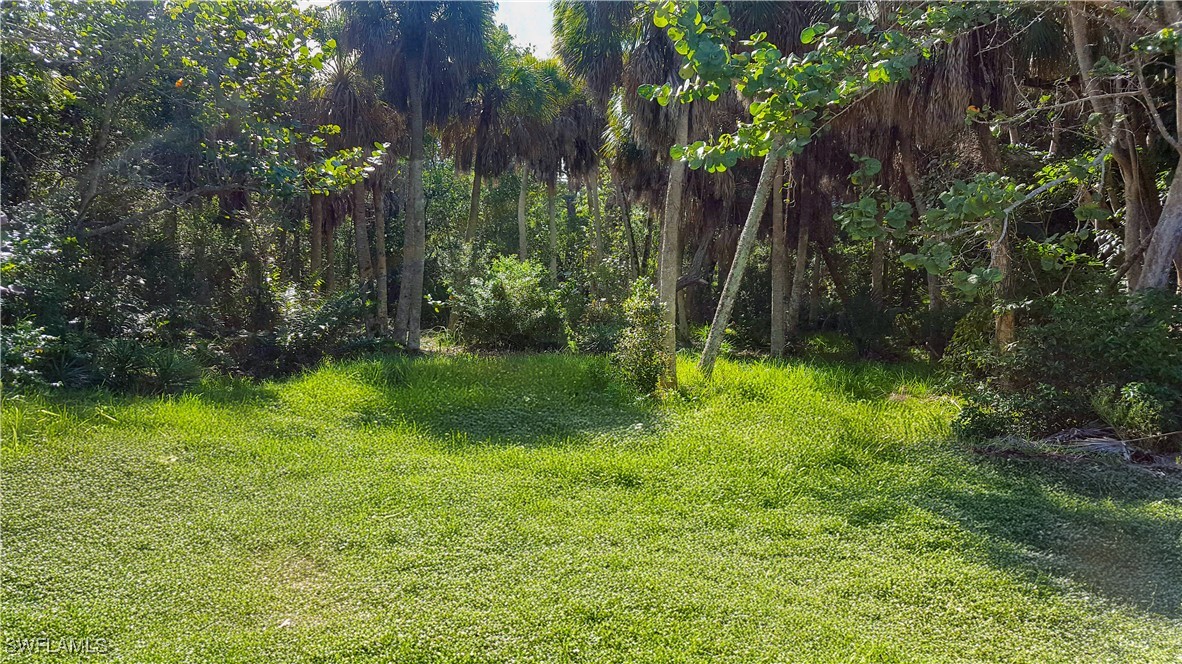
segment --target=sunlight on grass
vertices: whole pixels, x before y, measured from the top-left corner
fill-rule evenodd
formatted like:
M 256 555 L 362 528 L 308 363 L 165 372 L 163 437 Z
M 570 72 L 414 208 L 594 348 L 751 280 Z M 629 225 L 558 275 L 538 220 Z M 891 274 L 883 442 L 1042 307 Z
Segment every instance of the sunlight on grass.
M 1175 661 L 1182 650 L 1182 493 L 1175 482 L 1131 472 L 976 459 L 946 441 L 955 403 L 933 391 L 921 371 L 868 364 L 721 363 L 707 383 L 687 356 L 679 360 L 682 388 L 657 402 L 621 386 L 601 357 L 549 356 L 390 358 L 329 364 L 286 381 L 254 385 L 223 380 L 174 398 L 118 398 L 95 393 L 6 399 L 3 411 L 4 634 L 103 637 L 112 644 L 112 658 L 134 661 L 999 661 Z

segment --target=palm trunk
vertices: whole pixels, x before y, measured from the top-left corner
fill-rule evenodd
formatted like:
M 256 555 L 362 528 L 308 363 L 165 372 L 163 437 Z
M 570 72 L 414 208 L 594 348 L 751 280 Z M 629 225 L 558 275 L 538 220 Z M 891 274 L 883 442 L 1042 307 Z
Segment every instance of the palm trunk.
M 822 300 L 823 278 L 824 265 L 822 263 L 819 248 L 814 252 L 812 268 L 810 276 L 810 286 L 808 316 L 808 323 L 811 328 L 816 329 L 819 325 Z
M 900 142 L 900 153 L 902 167 L 916 212 L 919 217 L 923 217 L 927 212 L 926 204 L 920 196 L 919 180 L 915 167 L 913 154 L 908 137 Z M 935 312 L 940 310 L 942 306 L 942 297 L 938 275 L 925 270 L 927 287 L 929 298 L 929 311 Z
M 470 242 L 475 235 L 475 231 L 479 223 L 479 212 L 481 185 L 482 178 L 479 172 L 473 167 L 473 183 L 471 191 L 470 208 L 464 235 L 464 242 Z
M 354 238 L 359 282 L 363 293 L 368 290 L 373 278 L 373 268 L 368 233 L 368 223 L 366 215 L 366 187 L 364 182 L 359 182 L 353 186 L 352 197 L 352 213 L 354 225 Z
M 659 220 L 655 219 L 657 211 L 649 209 L 645 217 L 646 222 L 644 242 L 640 260 L 640 270 L 641 274 L 647 275 L 653 241 L 654 227 L 659 225 Z
M 677 285 L 681 267 L 681 255 L 680 230 L 687 165 L 686 160 L 674 159 L 670 162 L 668 183 L 664 207 L 658 263 L 658 295 L 663 311 L 662 350 L 665 355 L 666 368 L 662 380 L 662 388 L 675 389 L 677 385 L 676 361 Z M 678 110 L 675 141 L 678 146 L 688 144 L 689 106 L 680 106 Z
M 799 335 L 801 305 L 803 300 L 803 294 L 809 283 L 807 279 L 809 231 L 808 225 L 804 219 L 800 219 L 793 276 L 787 311 L 786 332 L 788 337 L 794 339 Z
M 699 365 L 704 376 L 710 378 L 739 289 L 748 258 L 758 232 L 758 227 L 771 191 L 777 164 L 780 160 L 777 154 L 783 142 L 777 137 L 764 161 L 755 193 L 749 213 L 739 239 L 735 256 L 723 288 L 719 303 Z
M 388 314 L 389 310 L 388 293 L 388 264 L 386 250 L 386 222 L 385 195 L 383 184 L 380 175 L 374 177 L 372 188 L 375 221 L 374 226 L 374 238 L 376 253 L 376 264 L 375 285 L 377 292 L 377 327 L 379 334 L 384 335 L 388 329 Z
M 518 252 L 520 261 L 525 261 L 529 259 L 528 238 L 528 231 L 526 213 L 528 190 L 528 172 L 524 163 L 520 165 L 518 207 L 518 220 L 519 248 Z
M 337 222 L 335 207 L 331 202 L 326 201 L 329 207 L 325 218 L 324 251 L 324 276 L 325 290 L 330 293 L 335 290 L 335 233 Z
M 787 242 L 784 195 L 785 162 L 781 161 L 777 168 L 776 175 L 773 186 L 773 205 L 771 251 L 771 307 L 770 352 L 773 357 L 783 356 L 785 345 L 785 291 L 788 279 Z
M 324 234 L 324 213 L 325 197 L 320 194 L 311 194 L 310 199 L 310 276 L 313 282 L 320 279 L 323 266 L 323 257 L 322 253 Z
M 621 191 L 622 204 L 621 209 L 622 219 L 630 254 L 633 280 L 640 276 L 640 260 L 632 220 L 631 204 Z
M 410 146 L 409 169 L 410 204 L 406 221 L 402 266 L 402 281 L 395 323 L 394 337 L 411 351 L 419 350 L 425 264 L 425 200 L 423 184 L 423 151 L 424 134 L 423 92 L 421 80 L 421 63 L 414 63 L 408 69 L 407 73 L 410 92 L 409 97 L 409 131 Z
M 557 256 L 558 248 L 555 209 L 556 187 L 552 182 L 547 185 L 547 210 L 549 230 L 549 244 L 550 248 L 549 267 L 549 271 L 552 279 L 557 280 L 558 271 L 557 268 Z
M 597 265 L 602 261 L 603 257 L 602 223 L 598 188 L 598 173 L 594 173 L 588 180 L 587 187 L 587 192 L 593 227 L 593 247 L 595 264 Z

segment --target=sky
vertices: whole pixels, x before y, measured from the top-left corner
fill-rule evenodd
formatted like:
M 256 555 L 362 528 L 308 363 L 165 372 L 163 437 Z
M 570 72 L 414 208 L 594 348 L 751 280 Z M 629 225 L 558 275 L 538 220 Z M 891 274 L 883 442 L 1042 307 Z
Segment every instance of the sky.
M 540 58 L 547 58 L 552 56 L 552 42 L 551 31 L 552 15 L 549 0 L 501 0 L 496 15 L 496 22 L 505 24 L 517 44 L 522 46 L 531 45 L 536 56 Z

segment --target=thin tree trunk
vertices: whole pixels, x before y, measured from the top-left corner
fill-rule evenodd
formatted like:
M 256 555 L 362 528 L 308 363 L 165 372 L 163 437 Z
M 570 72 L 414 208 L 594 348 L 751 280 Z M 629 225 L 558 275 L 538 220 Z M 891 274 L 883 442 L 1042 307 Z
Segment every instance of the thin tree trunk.
M 902 167 L 917 215 L 922 218 L 926 214 L 928 209 L 920 194 L 920 187 L 918 175 L 915 168 L 914 157 L 909 137 L 900 141 L 900 151 Z M 938 274 L 925 271 L 929 301 L 929 311 L 935 312 L 940 310 L 943 304 Z
M 798 219 L 799 226 L 796 250 L 794 270 L 785 323 L 787 337 L 795 339 L 799 333 L 800 314 L 804 291 L 810 285 L 807 279 L 809 228 L 805 219 Z
M 739 289 L 748 258 L 758 232 L 758 227 L 771 191 L 777 164 L 780 160 L 778 154 L 782 141 L 777 137 L 764 161 L 750 210 L 739 239 L 734 260 L 723 287 L 719 303 L 699 365 L 704 376 L 710 378 Z
M 389 312 L 388 291 L 389 287 L 388 266 L 386 247 L 386 222 L 385 193 L 380 174 L 373 177 L 372 192 L 374 211 L 374 238 L 376 253 L 376 262 L 375 285 L 377 292 L 377 327 L 379 334 L 384 335 L 388 332 L 388 318 Z
M 844 308 L 848 311 L 851 309 L 852 300 L 851 295 L 844 276 L 844 272 L 840 269 L 828 248 L 818 244 L 817 251 L 823 260 L 827 271 L 834 286 L 835 291 Z
M 549 244 L 550 248 L 549 265 L 549 271 L 552 279 L 557 280 L 558 271 L 557 268 L 557 255 L 558 249 L 555 207 L 556 189 L 555 184 L 549 183 L 547 186 L 547 211 L 549 230 Z
M 884 301 L 884 290 L 887 244 L 886 239 L 876 238 L 873 242 L 871 257 L 871 298 L 876 308 L 881 308 Z
M 393 336 L 409 350 L 418 351 L 421 341 L 421 316 L 425 262 L 425 210 L 426 204 L 423 186 L 423 151 L 424 134 L 423 91 L 421 79 L 422 63 L 414 63 L 408 68 L 410 149 L 409 168 L 410 204 L 408 208 L 402 266 L 402 280 Z
M 482 179 L 479 172 L 473 167 L 473 184 L 471 189 L 470 208 L 464 235 L 464 242 L 470 242 L 474 236 L 477 227 L 479 223 L 479 215 L 481 184 Z
M 808 321 L 810 328 L 816 329 L 819 325 L 822 300 L 823 277 L 824 269 L 820 253 L 818 248 L 814 253 L 811 273 L 810 278 L 810 286 L 808 316 Z
M 630 203 L 621 191 L 622 206 L 621 207 L 622 219 L 631 259 L 632 275 L 633 280 L 639 277 L 640 273 L 640 260 L 632 220 L 632 213 Z
M 1004 308 L 996 315 L 994 327 L 994 342 L 999 350 L 1004 351 L 1012 344 L 1015 338 L 1015 313 L 1007 306 L 1014 293 L 1014 278 L 1011 265 L 1011 234 L 1004 221 L 996 219 L 992 221 L 994 228 L 994 237 L 990 244 L 990 268 L 997 270 L 1001 277 L 994 289 L 996 304 Z M 976 129 L 984 166 L 987 171 L 1000 173 L 1002 168 L 1000 153 L 996 141 L 985 124 L 977 122 Z
M 323 244 L 325 224 L 324 225 L 325 197 L 320 194 L 311 194 L 310 199 L 310 276 L 313 282 L 321 279 L 323 266 Z
M 646 222 L 644 243 L 640 261 L 640 270 L 641 274 L 647 275 L 655 226 L 659 225 L 659 220 L 655 219 L 657 212 L 654 210 L 648 210 L 645 218 Z
M 785 160 L 778 165 L 773 187 L 773 206 L 771 252 L 771 308 L 770 351 L 773 357 L 783 356 L 785 345 L 786 319 L 784 308 L 788 278 L 787 235 L 785 212 Z
M 1124 242 L 1126 255 L 1131 255 L 1139 245 L 1141 227 L 1145 223 L 1142 196 L 1143 189 L 1140 185 L 1139 169 L 1133 161 L 1136 157 L 1135 146 L 1131 150 L 1122 133 L 1117 132 L 1124 121 L 1116 116 L 1108 99 L 1103 98 L 1100 84 L 1091 73 L 1094 66 L 1094 59 L 1088 34 L 1088 22 L 1085 3 L 1067 3 L 1068 13 L 1072 28 L 1073 44 L 1085 93 L 1094 112 L 1102 118 L 1097 127 L 1104 142 L 1113 147 L 1113 154 L 1125 186 L 1126 205 Z M 1127 272 L 1130 289 L 1136 289 L 1141 283 L 1142 263 L 1134 262 Z
M 329 200 L 325 226 L 324 251 L 324 258 L 325 262 L 324 273 L 325 290 L 330 293 L 335 290 L 335 233 L 338 221 L 335 206 Z
M 658 296 L 663 310 L 662 315 L 664 325 L 662 349 L 665 355 L 665 371 L 662 377 L 662 388 L 675 389 L 677 385 L 676 361 L 677 283 L 681 268 L 681 251 L 680 230 L 687 162 L 680 159 L 671 159 L 661 229 L 660 254 L 658 260 Z M 688 144 L 689 106 L 682 105 L 678 109 L 675 143 L 679 145 Z
M 353 186 L 352 197 L 352 213 L 354 225 L 354 235 L 356 259 L 358 267 L 358 275 L 362 292 L 368 291 L 373 278 L 373 271 L 367 226 L 366 205 L 366 187 L 364 182 L 358 182 Z
M 598 172 L 592 174 L 587 183 L 587 192 L 593 227 L 593 247 L 595 264 L 598 265 L 603 259 L 603 236 L 601 213 L 598 189 Z
M 690 339 L 689 321 L 688 311 L 690 298 L 688 291 L 683 289 L 678 291 L 677 322 L 677 328 L 676 333 L 678 338 L 687 341 Z
M 520 261 L 525 261 L 529 259 L 528 237 L 528 231 L 526 213 L 528 190 L 528 172 L 525 164 L 521 163 L 519 170 L 519 180 L 518 213 L 517 218 L 518 222 L 519 248 L 518 253 Z

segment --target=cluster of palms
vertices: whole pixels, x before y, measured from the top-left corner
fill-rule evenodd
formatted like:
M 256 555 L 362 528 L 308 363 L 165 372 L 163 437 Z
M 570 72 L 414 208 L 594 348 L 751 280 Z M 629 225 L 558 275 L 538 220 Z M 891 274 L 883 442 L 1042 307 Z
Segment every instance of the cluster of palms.
M 681 57 L 646 8 L 629 3 L 553 2 L 556 60 L 540 60 L 513 45 L 508 35 L 493 24 L 491 3 L 345 3 L 330 10 L 342 47 L 319 89 L 318 121 L 341 125 L 340 145 L 389 144 L 392 153 L 406 155 L 405 236 L 393 337 L 413 349 L 419 345 L 425 257 L 424 131 L 437 130 L 443 150 L 459 170 L 472 173 L 471 201 L 463 238 L 472 241 L 481 225 L 481 183 L 514 171 L 521 183 L 518 210 L 519 257 L 530 258 L 525 185 L 532 177 L 546 186 L 552 276 L 559 272 L 554 206 L 558 184 L 585 188 L 594 234 L 589 240 L 596 262 L 608 253 L 599 186 L 606 176 L 610 202 L 619 209 L 632 275 L 650 273 L 654 226 L 660 229 L 657 280 L 669 323 L 668 349 L 693 321 L 704 323 L 715 306 L 712 285 L 747 260 L 744 248 L 735 246 L 760 172 L 755 160 L 743 160 L 725 173 L 688 172 L 685 161 L 668 159 L 670 145 L 687 145 L 731 129 L 746 116 L 745 99 L 731 94 L 711 103 L 662 106 L 635 94 L 641 84 L 680 84 Z M 874 157 L 884 165 L 875 182 L 923 214 L 943 183 L 938 177 L 925 181 L 926 162 L 946 152 L 956 153 L 976 171 L 1003 172 L 1003 147 L 1022 143 L 1011 126 L 998 137 L 984 120 L 965 124 L 965 108 L 1015 113 L 1024 94 L 1059 88 L 1074 66 L 1066 49 L 1070 13 L 1050 7 L 1029 9 L 962 35 L 915 71 L 913 78 L 852 105 L 803 154 L 775 165 L 774 197 L 765 218 L 771 241 L 771 352 L 779 355 L 799 329 L 801 310 L 826 276 L 836 296 L 848 307 L 853 295 L 846 278 L 851 269 L 834 249 L 840 235 L 832 213 L 849 194 L 848 173 L 855 169 L 850 153 Z M 320 270 L 320 235 L 336 226 L 347 208 L 353 210 L 361 280 L 386 284 L 385 249 L 379 231 L 375 258 L 370 257 L 364 193 L 368 187 L 380 219 L 386 170 L 378 169 L 352 191 L 312 197 L 312 270 Z M 801 50 L 800 31 L 832 13 L 825 3 L 728 2 L 737 36 L 762 32 L 786 50 Z M 881 307 L 886 297 L 890 257 L 907 249 L 880 238 L 873 242 L 868 268 L 871 299 Z M 1050 115 L 1051 151 L 1062 149 L 1063 122 L 1081 119 L 1082 104 Z M 990 265 L 1008 276 L 1011 260 L 1009 240 L 976 248 L 989 254 Z M 927 274 L 927 307 L 938 311 L 944 302 L 942 277 Z M 643 206 L 650 221 L 645 238 L 638 238 L 632 223 L 632 206 Z M 1125 241 L 1133 248 L 1152 223 L 1129 223 Z M 386 327 L 385 287 L 379 289 L 377 327 Z M 1001 317 L 997 333 L 1003 342 L 1012 336 L 1013 320 Z M 1142 210 L 1132 186 L 1128 212 L 1135 217 Z M 998 290 L 1003 298 L 1013 289 L 1007 276 Z M 1130 284 L 1138 282 L 1138 267 L 1133 265 Z
M 413 349 L 420 345 L 426 239 L 426 203 L 423 184 L 425 132 L 436 129 L 442 149 L 460 171 L 472 173 L 471 209 L 462 236 L 470 242 L 479 228 L 482 182 L 516 170 L 521 184 L 518 210 L 519 254 L 523 260 L 530 256 L 526 214 L 527 183 L 532 176 L 547 187 L 551 273 L 557 276 L 557 229 L 554 206 L 560 179 L 585 184 L 595 193 L 601 134 L 591 102 L 555 60 L 541 60 L 513 44 L 506 30 L 494 26 L 492 3 L 437 2 L 336 4 L 322 14 L 323 24 L 340 46 L 308 94 L 310 121 L 340 126 L 333 148 L 385 144 L 390 156 L 361 182 L 343 191 L 311 194 L 311 270 L 329 290 L 333 287 L 333 260 L 320 247 L 332 248 L 331 234 L 347 213 L 353 216 L 359 274 L 363 285 L 387 284 L 384 232 L 374 232 L 374 248 L 370 246 L 366 193 L 370 191 L 376 219 L 384 219 L 384 191 L 400 155 L 405 155 L 405 228 L 399 296 L 391 337 Z M 378 287 L 376 328 L 387 331 L 387 287 Z

